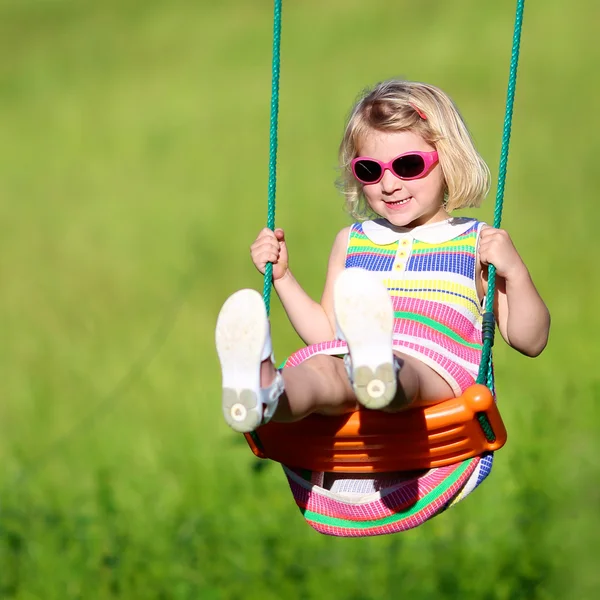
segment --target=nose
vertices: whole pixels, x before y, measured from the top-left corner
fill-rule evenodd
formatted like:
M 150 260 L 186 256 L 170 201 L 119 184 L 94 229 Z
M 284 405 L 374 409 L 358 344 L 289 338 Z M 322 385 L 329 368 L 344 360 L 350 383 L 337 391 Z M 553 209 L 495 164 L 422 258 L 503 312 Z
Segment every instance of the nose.
M 391 193 L 396 190 L 402 188 L 402 180 L 395 175 L 388 167 L 384 171 L 383 176 L 380 182 L 382 189 L 385 193 Z

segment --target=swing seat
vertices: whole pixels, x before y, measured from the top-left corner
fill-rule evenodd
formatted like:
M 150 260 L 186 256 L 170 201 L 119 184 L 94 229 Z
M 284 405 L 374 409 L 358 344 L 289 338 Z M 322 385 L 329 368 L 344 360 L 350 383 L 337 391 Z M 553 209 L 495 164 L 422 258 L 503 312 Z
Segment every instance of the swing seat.
M 491 392 L 485 385 L 473 384 L 461 396 L 427 407 L 417 407 L 393 414 L 363 409 L 345 415 L 333 417 L 314 414 L 298 422 L 286 424 L 271 422 L 244 436 L 256 457 L 277 461 L 289 467 L 321 472 L 374 473 L 421 470 L 450 465 L 500 448 L 506 443 L 507 433 Z

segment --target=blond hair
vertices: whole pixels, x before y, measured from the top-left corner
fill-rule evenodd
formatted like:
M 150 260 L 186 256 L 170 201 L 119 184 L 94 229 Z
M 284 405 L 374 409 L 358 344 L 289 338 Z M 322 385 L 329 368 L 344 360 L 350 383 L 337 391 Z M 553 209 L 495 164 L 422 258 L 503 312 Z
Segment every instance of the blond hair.
M 391 132 L 409 131 L 418 135 L 437 150 L 445 183 L 444 204 L 449 212 L 456 209 L 479 206 L 489 191 L 490 183 L 490 172 L 488 166 L 476 150 L 466 125 L 453 101 L 439 88 L 423 83 L 392 79 L 380 83 L 371 89 L 364 92 L 351 111 L 339 151 L 339 160 L 342 173 L 338 182 L 346 198 L 346 207 L 354 218 L 364 218 L 370 213 L 363 194 L 362 185 L 352 176 L 351 161 L 358 156 L 360 145 L 366 135 L 372 131 Z

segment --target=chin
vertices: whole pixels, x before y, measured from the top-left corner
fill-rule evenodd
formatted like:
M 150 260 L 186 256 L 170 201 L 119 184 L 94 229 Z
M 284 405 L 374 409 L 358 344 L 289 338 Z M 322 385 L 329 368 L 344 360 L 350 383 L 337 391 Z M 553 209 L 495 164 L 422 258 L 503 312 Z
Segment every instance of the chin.
M 404 215 L 390 214 L 388 213 L 385 218 L 393 225 L 399 227 L 407 227 L 411 225 L 414 221 L 419 218 L 412 215 Z

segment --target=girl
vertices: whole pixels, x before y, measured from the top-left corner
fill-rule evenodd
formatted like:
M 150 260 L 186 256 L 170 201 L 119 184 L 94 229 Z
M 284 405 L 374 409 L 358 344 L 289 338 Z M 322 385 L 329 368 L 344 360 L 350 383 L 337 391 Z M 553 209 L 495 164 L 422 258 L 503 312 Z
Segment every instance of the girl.
M 487 265 L 495 265 L 498 278 L 494 312 L 501 335 L 509 345 L 527 356 L 539 356 L 548 341 L 550 315 L 508 234 L 472 219 L 449 217 L 452 210 L 479 206 L 489 189 L 489 169 L 475 149 L 465 123 L 450 98 L 438 88 L 421 83 L 389 79 L 365 93 L 352 110 L 340 148 L 342 184 L 350 214 L 358 221 L 339 232 L 333 245 L 321 302 L 309 298 L 290 270 L 284 231 L 263 229 L 251 247 L 252 261 L 262 274 L 271 261 L 275 289 L 294 328 L 308 346 L 288 359 L 288 367 L 280 371 L 274 367 L 268 321 L 261 296 L 254 290 L 240 290 L 226 301 L 217 319 L 216 340 L 223 376 L 223 416 L 235 431 L 249 432 L 271 419 L 283 422 L 298 420 L 313 412 L 332 415 L 355 410 L 358 405 L 393 412 L 410 406 L 430 404 L 458 395 L 475 382 L 481 357 L 483 300 L 487 291 Z

